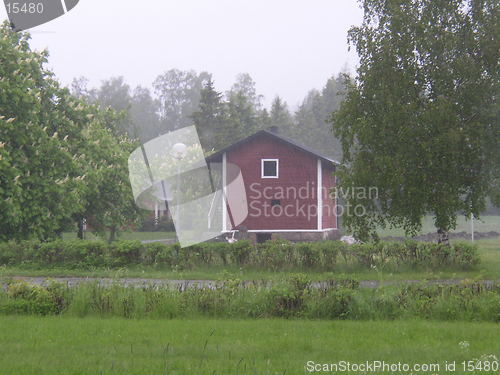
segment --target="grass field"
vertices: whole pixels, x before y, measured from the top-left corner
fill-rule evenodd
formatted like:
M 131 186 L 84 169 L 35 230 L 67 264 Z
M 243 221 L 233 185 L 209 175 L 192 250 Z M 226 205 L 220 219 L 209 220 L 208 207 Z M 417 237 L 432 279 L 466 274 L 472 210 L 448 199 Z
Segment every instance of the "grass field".
M 483 233 L 493 231 L 500 232 L 500 216 L 488 215 L 490 216 L 483 216 L 479 219 L 474 219 L 474 231 Z M 463 216 L 457 216 L 457 228 L 451 232 L 462 232 L 471 233 L 471 222 Z M 430 216 L 426 216 L 423 220 L 420 234 L 435 233 L 436 229 L 433 221 L 434 219 Z M 404 231 L 401 229 L 395 229 L 388 228 L 377 231 L 381 237 L 390 236 L 404 236 Z
M 171 239 L 175 238 L 175 232 L 119 232 L 118 239 L 129 240 L 148 240 Z M 474 231 L 483 233 L 493 231 L 500 232 L 500 216 L 486 215 L 474 220 Z M 471 221 L 460 215 L 457 219 L 457 227 L 453 232 L 460 232 L 464 231 L 471 234 Z M 427 216 L 423 219 L 421 234 L 432 233 L 436 232 L 432 216 Z M 388 228 L 379 230 L 379 235 L 383 237 L 388 236 L 404 236 L 404 231 L 400 229 L 395 229 Z M 76 239 L 77 237 L 76 232 L 63 233 L 63 239 Z M 100 238 L 90 232 L 86 232 L 86 239 L 98 239 Z M 107 233 L 104 239 L 109 238 Z
M 61 276 L 127 278 L 187 279 L 196 280 L 214 280 L 228 278 L 228 276 L 239 278 L 243 280 L 278 279 L 292 272 L 304 272 L 299 269 L 286 272 L 277 272 L 247 269 L 242 269 L 235 267 L 210 267 L 194 270 L 183 270 L 157 269 L 150 267 L 133 266 L 128 268 L 114 269 L 79 270 L 58 268 L 50 269 L 31 269 L 24 267 L 0 267 L 0 277 L 21 276 L 37 276 L 56 277 Z M 479 252 L 481 259 L 481 263 L 476 269 L 467 271 L 457 270 L 418 270 L 406 269 L 396 273 L 373 269 L 369 270 L 348 268 L 340 262 L 337 268 L 336 274 L 347 273 L 361 280 L 370 280 L 391 281 L 406 280 L 472 278 L 485 279 L 500 279 L 500 238 L 495 238 L 476 241 L 479 246 Z M 313 280 L 322 280 L 333 277 L 331 272 L 312 272 L 308 271 L 308 276 Z
M 174 239 L 176 236 L 175 232 L 119 232 L 118 236 L 118 240 L 138 240 L 140 241 L 147 240 Z M 85 238 L 88 240 L 107 240 L 108 234 L 103 238 L 100 237 L 90 232 L 86 232 Z M 70 240 L 77 239 L 77 233 L 63 233 L 63 240 Z
M 420 372 L 427 374 L 437 373 L 444 374 L 444 362 L 457 361 L 457 370 L 451 374 L 463 374 L 461 362 L 476 359 L 486 355 L 500 356 L 500 332 L 498 325 L 482 323 L 402 321 L 376 322 L 269 320 L 246 321 L 228 320 L 146 320 L 13 317 L 0 317 L 0 371 L 1 375 L 86 374 L 162 374 L 177 375 L 194 374 L 198 375 L 227 374 L 309 374 L 305 366 L 308 361 L 319 363 L 382 361 L 387 363 L 440 364 L 440 371 Z M 481 371 L 481 375 L 495 372 Z

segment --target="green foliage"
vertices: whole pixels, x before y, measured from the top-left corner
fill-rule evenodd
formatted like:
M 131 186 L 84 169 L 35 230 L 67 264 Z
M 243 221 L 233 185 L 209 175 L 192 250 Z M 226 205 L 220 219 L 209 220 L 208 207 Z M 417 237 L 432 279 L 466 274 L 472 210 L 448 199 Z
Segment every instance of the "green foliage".
M 205 151 L 210 151 L 213 149 L 218 149 L 222 147 L 225 128 L 227 125 L 227 114 L 225 104 L 222 99 L 222 94 L 215 90 L 213 82 L 211 78 L 209 78 L 205 85 L 201 90 L 200 95 L 199 109 L 192 114 L 192 118 L 198 132 L 202 146 Z
M 81 224 L 84 217 L 97 230 L 109 229 L 113 231 L 136 220 L 137 214 L 128 180 L 127 163 L 128 154 L 135 146 L 128 138 L 115 136 L 115 129 L 122 116 L 111 110 L 102 110 L 73 96 L 54 79 L 53 73 L 46 68 L 48 53 L 32 51 L 29 46 L 29 33 L 14 33 L 5 22 L 0 28 L 0 54 L 2 58 L 0 66 L 0 199 L 0 240 L 29 239 L 47 240 L 58 237 L 63 231 L 74 228 L 75 221 Z
M 177 69 L 171 69 L 156 78 L 153 84 L 154 89 L 159 99 L 159 107 L 161 126 L 164 131 L 169 131 L 185 127 L 191 125 L 192 121 L 190 117 L 198 107 L 200 100 L 200 93 L 204 83 L 210 78 L 210 74 L 203 72 L 199 74 L 193 71 L 181 71 Z
M 280 282 L 279 282 L 270 289 L 268 298 L 269 312 L 272 316 L 285 317 L 297 316 L 304 306 L 304 300 L 310 290 L 311 282 L 305 274 L 295 274 Z
M 214 242 L 203 243 L 180 249 L 178 244 L 168 245 L 157 243 L 144 244 L 139 241 L 117 241 L 110 244 L 100 241 L 58 240 L 44 243 L 33 241 L 0 243 L 0 265 L 31 267 L 65 267 L 75 269 L 92 269 L 98 267 L 118 268 L 127 266 L 142 265 L 179 270 L 191 270 L 207 266 L 235 266 L 239 268 L 278 271 L 311 270 L 324 271 L 336 271 L 338 263 L 338 259 L 341 254 L 345 264 L 358 269 L 377 269 L 387 271 L 396 271 L 403 268 L 430 269 L 471 269 L 480 263 L 477 246 L 464 242 L 454 243 L 450 246 L 415 241 L 399 242 L 384 242 L 361 244 L 349 246 L 339 241 L 327 241 L 300 243 L 295 244 L 285 240 L 273 240 L 254 246 L 248 241 L 239 241 L 233 244 Z M 354 283 L 345 281 L 348 286 Z
M 294 123 L 293 118 L 288 108 L 287 103 L 278 96 L 276 96 L 271 105 L 269 116 L 269 120 L 271 125 L 278 128 L 280 132 L 287 133 L 291 133 Z
M 309 313 L 312 317 L 322 319 L 349 319 L 350 309 L 354 302 L 354 295 L 355 293 L 353 289 L 344 287 L 340 287 L 338 288 L 332 288 L 325 291 L 321 294 L 321 298 L 315 299 L 309 304 Z
M 349 197 L 350 206 L 363 205 L 367 214 L 362 216 L 344 216 L 344 224 L 352 230 L 357 238 L 366 239 L 373 235 L 377 226 L 403 227 L 407 234 L 414 234 L 420 229 L 422 217 L 427 213 L 434 214 L 436 228 L 446 231 L 455 228 L 457 212 L 463 211 L 468 217 L 472 212 L 477 218 L 485 206 L 485 202 L 499 176 L 500 154 L 500 136 L 498 124 L 498 67 L 499 51 L 495 37 L 499 22 L 499 5 L 497 1 L 447 0 L 397 0 L 363 0 L 364 24 L 349 31 L 349 39 L 361 58 L 356 81 L 348 81 L 347 97 L 332 119 L 335 132 L 342 141 L 344 164 L 339 173 L 341 188 L 378 187 L 378 197 Z
M 330 77 L 321 91 L 315 90 L 311 90 L 305 98 L 295 114 L 292 128 L 283 128 L 284 132 L 294 139 L 316 150 L 337 160 L 341 160 L 342 154 L 342 148 L 339 141 L 334 135 L 332 131 L 331 126 L 328 122 L 332 112 L 338 110 L 341 103 L 345 97 L 345 85 L 343 75 L 339 75 Z
M 465 282 L 455 285 L 443 285 L 415 284 L 382 287 L 371 289 L 351 287 L 340 280 L 334 281 L 327 287 L 316 287 L 304 274 L 297 274 L 271 284 L 245 284 L 236 279 L 225 280 L 214 288 L 189 288 L 185 290 L 147 285 L 140 288 L 116 284 L 106 285 L 95 282 L 81 284 L 70 288 L 63 284 L 51 283 L 46 286 L 32 285 L 22 282 L 11 283 L 6 290 L 0 290 L 0 314 L 34 314 L 38 315 L 59 314 L 82 316 L 96 315 L 108 317 L 115 316 L 127 318 L 174 318 L 202 316 L 224 318 L 258 318 L 275 317 L 321 319 L 350 319 L 355 320 L 376 319 L 417 318 L 443 320 L 498 321 L 498 304 L 500 300 L 500 286 L 471 282 Z
M 79 182 L 76 177 L 80 176 L 72 154 L 68 152 L 67 137 L 73 137 L 76 127 L 66 109 L 69 100 L 67 90 L 61 89 L 58 84 L 52 77 L 52 73 L 44 68 L 48 55 L 47 51 L 33 52 L 28 45 L 29 35 L 25 33 L 14 33 L 6 22 L 0 26 L 0 202 L 0 240 L 33 238 L 38 239 L 53 238 L 64 229 L 71 220 L 72 213 L 81 207 L 81 197 L 78 190 Z
M 87 88 L 88 80 L 83 77 L 73 80 L 71 91 L 73 95 L 90 103 L 96 104 L 105 109 L 109 107 L 123 114 L 113 127 L 115 133 L 145 142 L 161 134 L 195 123 L 204 151 L 208 153 L 222 148 L 261 129 L 268 129 L 272 126 L 278 127 L 281 133 L 331 156 L 340 158 L 340 147 L 326 121 L 330 113 L 337 108 L 342 98 L 343 83 L 340 76 L 330 78 L 320 92 L 314 90 L 310 92 L 296 113 L 292 113 L 285 102 L 279 96 L 274 99 L 269 110 L 263 107 L 261 95 L 257 94 L 255 82 L 248 73 L 238 74 L 230 90 L 224 93 L 217 91 L 210 74 L 206 72 L 183 71 L 176 69 L 172 69 L 157 77 L 153 84 L 155 95 L 145 88 L 138 86 L 131 95 L 131 89 L 122 77 L 113 77 L 102 82 L 99 88 L 91 89 Z
M 110 108 L 121 114 L 120 118 L 112 129 L 114 134 L 121 135 L 126 135 L 130 138 L 146 142 L 162 133 L 158 114 L 159 106 L 159 101 L 152 97 L 150 90 L 141 86 L 137 86 L 132 93 L 130 86 L 126 84 L 123 77 L 119 76 L 102 81 L 100 87 L 92 89 L 87 88 L 88 80 L 84 77 L 73 79 L 71 86 L 71 94 L 89 103 L 95 104 L 104 110 Z
M 34 285 L 23 282 L 16 282 L 8 285 L 3 298 L 0 298 L 0 312 L 8 314 L 34 314 L 38 315 L 57 314 L 61 313 L 68 303 L 66 302 L 68 288 L 61 284 L 51 282 L 46 286 Z

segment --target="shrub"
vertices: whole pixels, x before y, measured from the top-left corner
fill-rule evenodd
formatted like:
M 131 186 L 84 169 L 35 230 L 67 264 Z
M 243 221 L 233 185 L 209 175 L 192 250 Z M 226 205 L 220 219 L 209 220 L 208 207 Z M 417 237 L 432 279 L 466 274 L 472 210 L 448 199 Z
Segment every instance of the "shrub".
M 230 245 L 228 244 L 226 245 L 227 249 L 230 253 L 231 261 L 235 264 L 239 266 L 243 266 L 248 264 L 253 247 L 250 241 L 246 240 L 242 240 Z
M 42 286 L 29 284 L 25 282 L 16 282 L 9 285 L 6 292 L 7 297 L 0 306 L 0 312 L 11 314 L 29 314 L 46 315 L 60 312 L 56 303 L 48 289 Z
M 163 251 L 170 248 L 158 242 L 153 242 L 142 245 L 142 250 L 140 255 L 142 264 L 151 265 L 156 265 L 160 264 L 164 262 L 169 265 L 172 263 L 166 259 L 163 259 Z
M 470 268 L 479 264 L 480 260 L 478 252 L 477 245 L 465 242 L 459 242 L 453 244 L 454 254 L 454 263 L 458 266 L 465 268 Z
M 381 287 L 376 289 L 346 287 L 339 283 L 323 288 L 314 287 L 305 275 L 297 274 L 277 282 L 268 287 L 263 284 L 244 284 L 239 279 L 226 280 L 215 288 L 192 288 L 185 291 L 152 285 L 143 287 L 123 286 L 118 284 L 106 285 L 95 283 L 83 283 L 72 288 L 56 283 L 50 283 L 46 286 L 30 285 L 22 282 L 10 284 L 6 290 L 0 290 L 0 314 L 34 314 L 41 315 L 52 314 L 112 316 L 131 318 L 168 318 L 201 316 L 235 318 L 273 317 L 327 319 L 381 319 L 416 318 L 446 320 L 499 321 L 498 306 L 500 302 L 500 284 L 486 286 L 476 282 L 467 282 L 456 285 L 433 285 L 423 284 Z
M 337 258 L 339 253 L 339 249 L 346 245 L 342 242 L 338 241 L 323 241 L 319 242 L 312 242 L 311 247 L 315 250 L 314 252 L 317 256 L 317 262 L 316 266 L 324 270 L 332 270 L 335 266 L 337 262 Z
M 99 267 L 121 267 L 138 264 L 151 265 L 176 269 L 191 269 L 203 266 L 225 266 L 229 265 L 270 270 L 312 270 L 335 271 L 340 254 L 347 265 L 368 269 L 373 267 L 396 270 L 402 266 L 431 268 L 435 269 L 450 267 L 465 269 L 476 266 L 480 262 L 477 246 L 467 243 L 458 243 L 448 246 L 413 241 L 399 242 L 383 242 L 360 244 L 349 246 L 339 241 L 327 241 L 294 243 L 279 239 L 254 246 L 250 241 L 242 240 L 232 244 L 216 242 L 202 243 L 185 248 L 180 248 L 179 244 L 167 245 L 158 242 L 145 244 L 138 241 L 120 241 L 110 244 L 100 241 L 84 241 L 80 240 L 64 241 L 60 240 L 44 243 L 29 241 L 0 243 L 0 265 L 29 265 L 35 267 L 51 267 L 60 266 L 70 268 L 89 269 Z
M 141 253 L 143 250 L 143 244 L 139 241 L 118 241 L 111 244 L 109 248 L 110 250 L 110 262 L 112 266 L 119 267 L 125 266 L 131 264 L 136 264 L 140 262 L 141 258 Z
M 330 288 L 320 294 L 310 298 L 308 315 L 313 318 L 326 319 L 348 319 L 350 316 L 355 293 L 353 289 L 342 287 L 338 287 L 334 288 Z
M 337 287 L 341 287 L 351 289 L 359 289 L 359 281 L 351 275 L 347 275 L 343 274 L 335 275 L 332 274 L 332 277 L 328 278 L 320 283 L 319 288 L 320 289 L 326 290 Z
M 270 313 L 272 316 L 283 317 L 297 316 L 299 312 L 303 309 L 304 299 L 310 288 L 311 283 L 307 276 L 303 274 L 296 274 L 290 276 L 282 282 L 278 282 L 270 291 L 269 295 Z
M 277 239 L 275 240 L 267 241 L 262 244 L 258 244 L 252 260 L 253 264 L 264 269 L 277 270 L 289 269 L 294 267 L 297 263 L 294 258 L 294 245 L 289 241 L 281 239 Z

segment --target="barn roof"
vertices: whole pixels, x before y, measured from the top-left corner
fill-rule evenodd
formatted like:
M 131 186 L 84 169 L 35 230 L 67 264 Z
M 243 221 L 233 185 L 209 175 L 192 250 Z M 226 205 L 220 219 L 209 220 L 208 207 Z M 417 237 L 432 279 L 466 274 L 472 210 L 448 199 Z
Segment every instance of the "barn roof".
M 261 130 L 253 134 L 236 142 L 229 146 L 218 151 L 213 154 L 209 155 L 206 159 L 208 161 L 217 161 L 221 157 L 223 153 L 230 151 L 260 136 L 267 136 L 273 138 L 305 153 L 313 156 L 324 161 L 332 163 L 339 165 L 339 162 L 324 155 L 304 145 L 300 144 L 293 140 L 271 131 L 267 130 Z

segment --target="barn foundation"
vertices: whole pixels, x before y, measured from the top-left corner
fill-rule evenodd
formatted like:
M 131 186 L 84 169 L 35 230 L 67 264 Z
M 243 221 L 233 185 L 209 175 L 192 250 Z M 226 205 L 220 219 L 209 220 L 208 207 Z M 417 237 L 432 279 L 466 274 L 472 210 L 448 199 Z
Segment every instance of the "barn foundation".
M 258 243 L 263 242 L 267 240 L 284 239 L 293 242 L 307 242 L 327 240 L 336 240 L 340 239 L 340 230 L 327 230 L 329 231 L 315 232 L 252 232 L 248 234 L 249 239 L 254 243 Z

